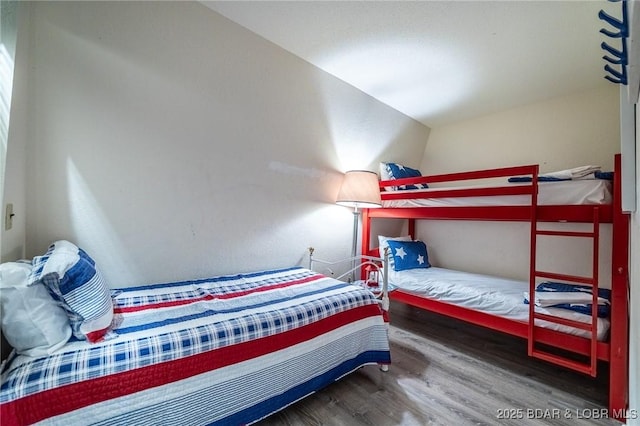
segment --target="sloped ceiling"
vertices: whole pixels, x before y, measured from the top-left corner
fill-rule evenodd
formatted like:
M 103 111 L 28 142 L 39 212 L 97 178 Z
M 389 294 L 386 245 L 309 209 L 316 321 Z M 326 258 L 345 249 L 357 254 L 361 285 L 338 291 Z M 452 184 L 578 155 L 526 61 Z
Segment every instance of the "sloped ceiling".
M 613 16 L 621 17 L 620 2 L 574 0 L 570 1 L 317 1 L 280 2 L 268 1 L 202 1 L 209 8 L 430 127 L 434 127 L 609 84 L 604 78 L 601 42 L 609 39 L 598 31 L 607 25 L 597 17 L 601 9 Z

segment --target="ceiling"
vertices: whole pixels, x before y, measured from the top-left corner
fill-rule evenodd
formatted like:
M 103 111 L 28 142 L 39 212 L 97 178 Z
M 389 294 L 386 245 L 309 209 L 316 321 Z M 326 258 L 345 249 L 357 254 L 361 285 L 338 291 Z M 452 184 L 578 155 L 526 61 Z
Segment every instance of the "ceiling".
M 602 34 L 598 30 L 609 25 L 597 17 L 600 9 L 621 20 L 621 4 L 603 0 L 541 1 L 513 1 L 202 1 L 205 5 L 226 17 L 403 113 L 433 128 L 451 123 L 612 83 L 605 80 L 602 40 L 617 48 L 621 43 Z

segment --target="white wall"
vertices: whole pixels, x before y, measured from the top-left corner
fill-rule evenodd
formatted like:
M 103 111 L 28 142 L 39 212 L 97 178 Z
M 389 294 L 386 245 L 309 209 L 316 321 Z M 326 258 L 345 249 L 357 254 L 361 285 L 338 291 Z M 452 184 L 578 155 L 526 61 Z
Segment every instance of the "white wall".
M 636 211 L 632 216 L 631 225 L 631 248 L 630 291 L 630 341 L 629 360 L 630 378 L 629 383 L 630 395 L 629 393 L 630 402 L 629 406 L 631 413 L 635 413 L 637 417 L 629 421 L 629 425 L 640 426 L 640 308 L 640 271 L 640 242 L 640 212 Z M 636 166 L 637 172 L 640 172 L 640 155 L 637 154 L 636 161 Z M 640 178 L 636 184 L 639 189 L 637 193 L 640 197 Z
M 541 164 L 541 173 L 589 164 L 601 165 L 604 170 L 612 170 L 614 154 L 619 151 L 619 88 L 605 83 L 604 87 L 446 126 L 432 129 L 420 169 L 425 174 L 431 174 L 529 164 Z M 438 221 L 421 221 L 417 228 L 418 236 L 427 241 L 434 265 L 527 280 L 529 271 L 529 226 L 521 223 Z M 539 239 L 539 269 L 586 276 L 591 276 L 591 241 L 586 239 L 563 239 L 544 237 Z M 600 266 L 601 286 L 610 287 L 610 226 L 605 224 L 601 238 Z
M 21 88 L 13 85 L 16 60 L 20 60 L 20 54 L 16 59 L 16 46 L 18 35 L 18 2 L 2 0 L 0 4 L 0 13 L 1 17 L 0 32 L 0 207 L 0 259 L 7 257 L 22 257 L 23 251 L 25 210 L 24 165 L 24 144 L 8 145 L 10 132 L 15 132 L 15 128 L 20 126 L 24 123 L 19 120 L 11 121 L 12 112 L 17 116 L 16 112 L 21 106 L 20 102 L 12 102 L 13 92 L 18 92 Z M 16 227 L 16 232 L 5 232 L 5 222 L 6 206 L 2 201 L 5 197 L 11 199 L 16 216 L 12 219 Z M 7 162 L 8 157 L 12 158 L 12 162 Z
M 74 241 L 95 257 L 113 287 L 285 266 L 306 262 L 306 247 L 315 245 L 317 257 L 337 259 L 350 254 L 352 211 L 334 204 L 342 173 L 351 167 L 375 169 L 380 156 L 393 152 L 404 160 L 421 158 L 430 129 L 393 110 L 195 2 L 39 2 L 32 5 L 29 65 L 20 75 L 28 84 L 27 187 L 26 256 L 41 254 L 50 242 L 61 237 Z
M 539 164 L 541 173 L 564 169 L 586 164 L 596 164 L 612 171 L 614 154 L 620 151 L 619 88 L 603 79 L 602 87 L 588 91 L 508 110 L 503 112 L 432 129 L 421 165 L 422 173 L 431 174 L 526 164 Z
M 636 156 L 635 160 L 636 192 L 636 210 L 631 216 L 630 247 L 630 316 L 629 379 L 629 408 L 631 416 L 628 422 L 630 426 L 640 426 L 640 308 L 640 260 L 640 209 L 637 203 L 640 198 L 640 144 L 638 141 L 638 135 L 640 135 L 640 111 L 638 111 L 636 106 L 636 148 L 635 152 Z

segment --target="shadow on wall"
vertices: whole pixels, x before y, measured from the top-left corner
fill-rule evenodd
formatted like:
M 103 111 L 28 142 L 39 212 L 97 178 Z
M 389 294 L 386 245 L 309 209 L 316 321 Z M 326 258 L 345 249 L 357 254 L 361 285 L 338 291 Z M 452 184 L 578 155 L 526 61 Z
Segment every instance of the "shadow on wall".
M 4 337 L 0 331 L 0 361 L 3 361 L 7 359 L 12 350 L 12 348 L 9 344 Z

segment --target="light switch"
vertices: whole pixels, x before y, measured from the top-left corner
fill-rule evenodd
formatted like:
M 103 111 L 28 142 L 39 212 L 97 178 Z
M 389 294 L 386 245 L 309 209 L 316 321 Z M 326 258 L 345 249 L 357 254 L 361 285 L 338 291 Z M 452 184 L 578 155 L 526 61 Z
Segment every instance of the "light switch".
M 13 212 L 13 204 L 9 203 L 6 205 L 5 214 L 5 230 L 9 230 L 12 228 L 13 222 L 14 213 Z

